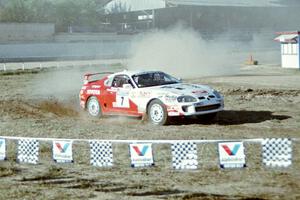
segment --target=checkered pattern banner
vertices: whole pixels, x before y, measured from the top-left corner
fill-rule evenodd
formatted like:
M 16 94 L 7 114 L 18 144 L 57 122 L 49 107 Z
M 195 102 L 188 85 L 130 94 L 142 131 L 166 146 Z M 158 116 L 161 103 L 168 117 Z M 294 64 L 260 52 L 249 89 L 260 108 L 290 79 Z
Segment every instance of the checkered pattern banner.
M 263 162 L 266 166 L 273 167 L 287 167 L 291 165 L 292 163 L 292 143 L 291 139 L 285 138 L 273 138 L 271 139 L 264 139 L 262 143 L 262 152 Z
M 178 142 L 180 143 L 176 143 L 172 144 L 171 148 L 172 152 L 172 165 L 174 169 L 197 169 L 198 164 L 197 157 L 198 159 L 197 152 L 197 147 L 196 143 L 190 142 Z
M 113 159 L 112 144 L 109 142 L 102 142 L 94 140 L 90 141 L 89 142 L 90 146 L 90 150 L 91 154 L 90 157 L 90 161 L 91 165 L 101 167 L 108 167 L 113 165 Z
M 18 151 L 17 160 L 20 162 L 35 164 L 39 163 L 38 162 L 39 150 L 39 143 L 37 140 L 33 139 L 22 139 L 18 140 Z

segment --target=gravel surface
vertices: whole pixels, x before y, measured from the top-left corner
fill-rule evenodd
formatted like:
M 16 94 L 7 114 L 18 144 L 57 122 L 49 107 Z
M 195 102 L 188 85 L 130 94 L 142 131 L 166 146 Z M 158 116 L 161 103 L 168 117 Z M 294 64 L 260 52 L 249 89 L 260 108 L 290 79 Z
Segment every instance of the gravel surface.
M 73 67 L 65 69 L 33 70 L 20 73 L 0 74 L 0 85 L 1 89 L 0 104 L 0 135 L 13 136 L 100 139 L 236 139 L 278 137 L 299 137 L 300 127 L 300 72 L 295 70 L 284 70 L 274 66 L 242 67 L 239 75 L 197 78 L 185 80 L 189 82 L 209 84 L 219 90 L 225 97 L 225 111 L 221 112 L 214 121 L 206 123 L 193 119 L 176 120 L 170 125 L 161 127 L 152 125 L 138 118 L 116 117 L 105 117 L 97 120 L 89 118 L 84 111 L 80 110 L 78 104 L 78 93 L 81 87 L 83 74 L 87 71 L 119 71 L 117 67 L 104 66 L 97 69 L 93 68 L 79 68 Z M 96 168 L 89 165 L 89 151 L 88 144 L 81 142 L 75 142 L 73 149 L 75 162 L 71 164 L 55 164 L 51 158 L 51 143 L 42 142 L 40 148 L 40 160 L 37 166 L 16 163 L 16 145 L 14 141 L 8 141 L 8 160 L 0 163 L 0 175 L 2 183 L 0 187 L 0 199 L 108 199 L 265 199 L 300 199 L 300 142 L 295 142 L 293 146 L 293 166 L 287 169 L 271 169 L 263 166 L 261 160 L 261 148 L 259 144 L 246 143 L 247 169 L 223 170 L 218 167 L 217 148 L 215 144 L 208 144 L 198 145 L 199 170 L 190 171 L 176 171 L 171 168 L 171 157 L 170 146 L 166 144 L 154 145 L 153 149 L 155 161 L 155 166 L 150 168 L 136 169 L 130 168 L 127 144 L 114 144 L 114 168 Z

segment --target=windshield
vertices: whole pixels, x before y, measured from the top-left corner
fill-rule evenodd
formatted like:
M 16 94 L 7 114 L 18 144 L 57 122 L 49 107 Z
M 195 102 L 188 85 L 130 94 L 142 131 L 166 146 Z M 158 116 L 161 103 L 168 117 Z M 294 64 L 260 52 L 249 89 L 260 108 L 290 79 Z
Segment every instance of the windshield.
M 147 73 L 137 74 L 133 75 L 132 77 L 136 84 L 139 88 L 146 87 L 156 86 L 163 85 L 178 83 L 180 83 L 181 82 L 177 79 L 169 75 L 162 72 L 145 72 Z

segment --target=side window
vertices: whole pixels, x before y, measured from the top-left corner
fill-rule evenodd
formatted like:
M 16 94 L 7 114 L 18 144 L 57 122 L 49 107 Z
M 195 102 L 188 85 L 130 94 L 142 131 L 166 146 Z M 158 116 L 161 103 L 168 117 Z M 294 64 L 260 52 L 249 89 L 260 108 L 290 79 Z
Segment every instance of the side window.
M 111 77 L 112 78 L 108 78 L 104 83 L 105 86 L 112 86 L 112 84 L 113 78 Z
M 114 78 L 112 83 L 112 87 L 123 87 L 124 84 L 131 84 L 133 87 L 133 84 L 131 82 L 129 77 L 125 75 L 117 75 L 119 76 L 115 76 L 115 78 Z
M 120 84 L 119 77 L 117 76 L 113 79 L 112 86 L 113 87 L 119 87 L 119 82 Z

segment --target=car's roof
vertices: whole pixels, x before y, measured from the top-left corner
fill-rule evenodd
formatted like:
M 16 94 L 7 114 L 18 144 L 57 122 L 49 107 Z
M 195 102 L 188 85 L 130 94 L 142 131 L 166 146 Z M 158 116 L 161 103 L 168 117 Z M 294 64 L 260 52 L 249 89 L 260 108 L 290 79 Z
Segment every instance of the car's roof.
M 158 72 L 158 70 L 146 70 L 148 71 L 144 70 L 123 70 L 125 71 L 118 72 L 113 75 L 120 75 L 124 74 L 130 76 L 138 74 L 141 74 L 154 72 Z

